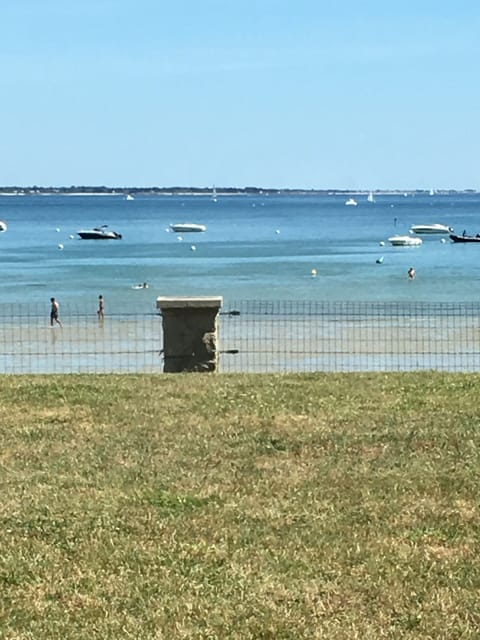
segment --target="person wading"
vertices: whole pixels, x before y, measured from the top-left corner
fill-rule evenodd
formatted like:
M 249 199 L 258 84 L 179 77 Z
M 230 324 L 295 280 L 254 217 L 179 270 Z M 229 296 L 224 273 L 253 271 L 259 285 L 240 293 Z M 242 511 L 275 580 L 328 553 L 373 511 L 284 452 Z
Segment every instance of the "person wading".
M 61 328 L 62 324 L 59 318 L 59 304 L 53 296 L 52 298 L 50 298 L 51 305 L 50 318 L 50 326 L 54 327 L 53 326 L 56 322 Z

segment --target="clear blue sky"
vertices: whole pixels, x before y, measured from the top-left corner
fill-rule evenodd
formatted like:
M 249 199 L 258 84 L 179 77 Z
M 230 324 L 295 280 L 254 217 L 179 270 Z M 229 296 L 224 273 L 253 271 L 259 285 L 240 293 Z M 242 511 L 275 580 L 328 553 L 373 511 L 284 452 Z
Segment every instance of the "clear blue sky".
M 106 0 L 6 0 L 0 5 L 1 121 L 0 185 L 237 186 L 324 188 L 480 188 L 480 1 L 468 0 L 451 2 L 398 0 Z

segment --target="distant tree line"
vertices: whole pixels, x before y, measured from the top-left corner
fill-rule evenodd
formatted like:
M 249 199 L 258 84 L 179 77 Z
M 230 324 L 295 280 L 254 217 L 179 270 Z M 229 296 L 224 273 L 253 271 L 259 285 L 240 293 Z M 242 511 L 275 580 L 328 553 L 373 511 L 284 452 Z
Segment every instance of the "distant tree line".
M 0 186 L 0 194 L 34 195 L 39 194 L 80 194 L 85 193 L 103 195 L 139 195 L 143 194 L 148 195 L 156 194 L 161 195 L 212 195 L 212 187 L 186 187 L 178 186 L 160 187 L 156 186 L 144 187 L 117 187 L 78 185 L 56 187 L 32 185 L 34 186 Z M 329 195 L 359 193 L 368 193 L 366 189 L 317 189 L 283 188 L 266 188 L 248 186 L 244 187 L 217 187 L 215 192 L 219 195 L 232 195 L 236 194 L 253 195 L 270 195 L 289 194 L 293 195 L 322 194 Z M 424 189 L 406 190 L 398 189 L 394 190 L 380 189 L 373 192 L 377 194 L 390 193 L 428 194 L 430 190 Z M 475 189 L 456 190 L 452 189 L 440 189 L 435 192 L 442 195 L 465 193 L 478 193 Z

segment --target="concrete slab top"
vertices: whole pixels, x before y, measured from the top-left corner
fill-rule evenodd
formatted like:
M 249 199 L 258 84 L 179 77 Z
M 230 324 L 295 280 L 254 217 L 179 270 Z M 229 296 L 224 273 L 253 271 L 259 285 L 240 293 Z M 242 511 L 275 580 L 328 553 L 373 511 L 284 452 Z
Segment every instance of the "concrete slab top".
M 223 296 L 199 296 L 197 297 L 157 297 L 156 304 L 157 309 L 206 308 L 220 308 L 223 303 Z

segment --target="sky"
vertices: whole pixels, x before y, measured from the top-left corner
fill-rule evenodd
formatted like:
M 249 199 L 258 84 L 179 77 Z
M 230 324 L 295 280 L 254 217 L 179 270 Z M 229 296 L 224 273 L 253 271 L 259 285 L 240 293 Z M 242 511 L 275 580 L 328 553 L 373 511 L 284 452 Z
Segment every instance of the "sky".
M 439 1 L 428 0 L 116 0 L 3 0 L 0 4 L 0 149 L 0 186 L 28 186 L 195 186 L 327 189 L 480 189 L 480 37 L 480 3 L 476 0 Z

